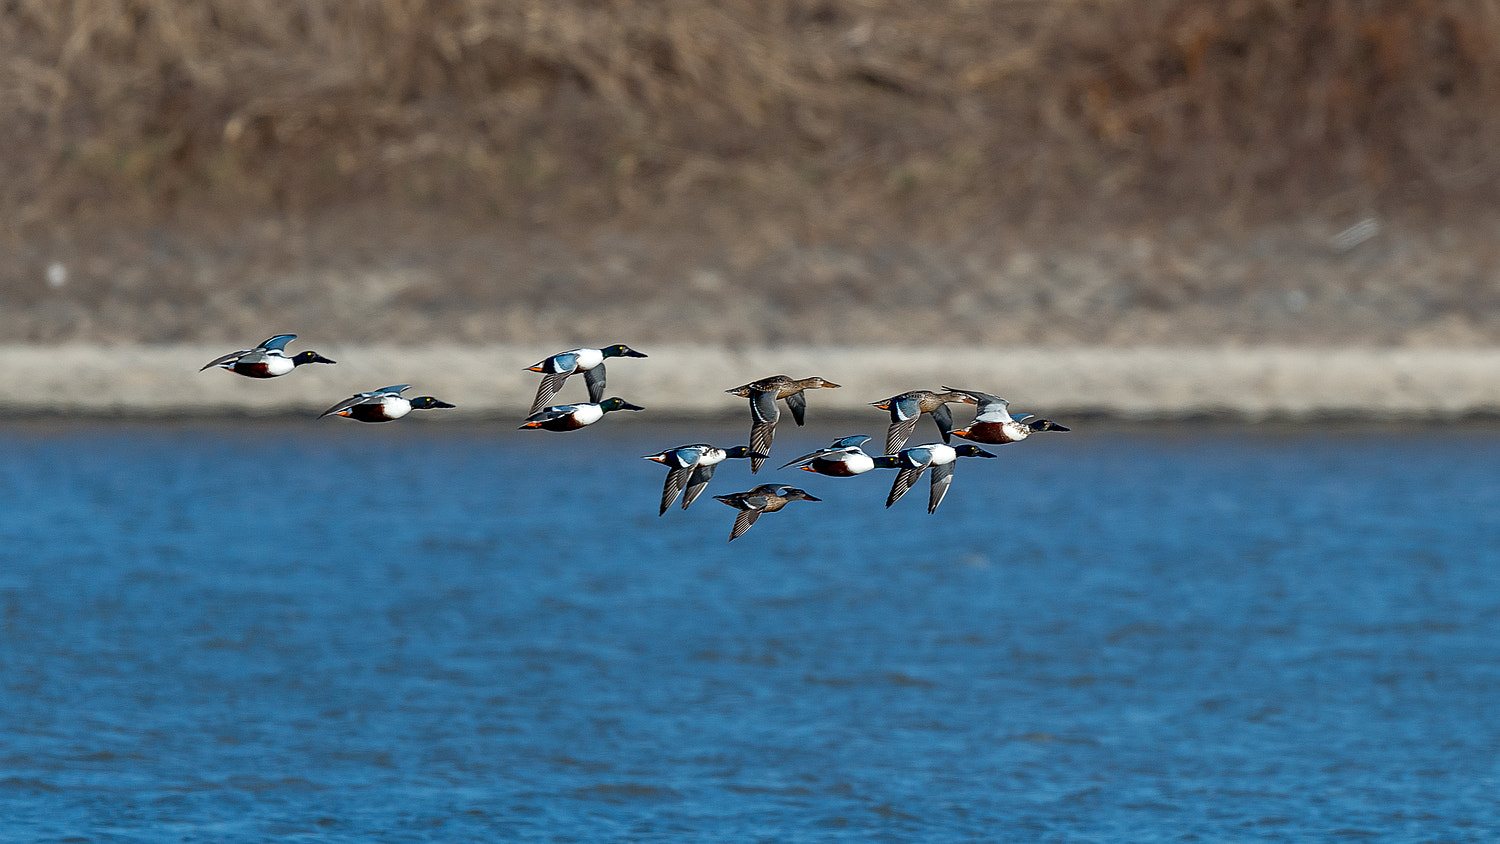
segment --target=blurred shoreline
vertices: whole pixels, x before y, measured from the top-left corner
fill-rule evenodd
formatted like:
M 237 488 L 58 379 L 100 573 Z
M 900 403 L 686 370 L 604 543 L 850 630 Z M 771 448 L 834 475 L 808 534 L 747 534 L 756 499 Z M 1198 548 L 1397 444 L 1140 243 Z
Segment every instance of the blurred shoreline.
M 682 418 L 733 418 L 743 413 L 743 401 L 723 391 L 772 373 L 829 378 L 844 387 L 808 394 L 811 419 L 875 415 L 868 403 L 908 390 L 949 386 L 995 393 L 1012 400 L 1012 411 L 1058 419 L 1103 418 L 1140 422 L 1218 418 L 1257 421 L 1365 420 L 1403 422 L 1500 416 L 1500 348 L 1088 348 L 802 346 L 771 349 L 672 345 L 645 348 L 649 359 L 609 361 L 607 393 Z M 350 394 L 398 383 L 412 383 L 409 395 L 434 395 L 459 406 L 457 411 L 413 416 L 448 421 L 524 418 L 539 377 L 524 368 L 558 349 L 536 345 L 377 347 L 334 343 L 314 347 L 340 363 L 309 368 L 261 382 L 198 367 L 232 348 L 196 344 L 148 346 L 59 345 L 2 345 L 0 357 L 9 409 L 14 415 L 143 418 L 257 416 L 269 417 L 320 412 Z M 555 401 L 564 404 L 584 399 L 582 379 L 571 379 Z M 628 415 L 645 423 L 649 414 Z

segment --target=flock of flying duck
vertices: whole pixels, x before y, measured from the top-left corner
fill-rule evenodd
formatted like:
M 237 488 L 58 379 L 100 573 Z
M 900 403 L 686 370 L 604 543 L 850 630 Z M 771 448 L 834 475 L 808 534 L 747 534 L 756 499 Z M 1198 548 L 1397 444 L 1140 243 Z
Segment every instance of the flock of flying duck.
M 1050 420 L 1010 416 L 1007 401 L 992 394 L 943 386 L 943 392 L 908 391 L 870 404 L 890 413 L 883 454 L 871 456 L 861 446 L 872 438 L 862 435 L 844 437 L 782 465 L 833 477 L 852 477 L 879 468 L 898 470 L 885 507 L 891 507 L 930 469 L 929 513 L 934 513 L 948 492 L 958 457 L 996 457 L 973 443 L 950 445 L 952 436 L 993 445 L 1018 442 L 1037 432 L 1071 430 Z M 725 391 L 749 400 L 751 419 L 750 444 L 726 449 L 703 443 L 678 446 L 643 458 L 669 467 L 658 511 L 662 516 L 680 496 L 685 511 L 705 489 L 719 463 L 732 458 L 748 458 L 754 475 L 768 458 L 780 412 L 777 401 L 784 401 L 797 425 L 805 424 L 806 390 L 841 386 L 816 376 L 797 380 L 778 374 Z M 600 348 L 580 348 L 557 353 L 525 369 L 544 374 L 523 428 L 569 431 L 593 424 L 612 411 L 645 409 L 617 397 L 605 398 L 605 360 L 614 357 L 647 357 L 622 343 Z M 287 374 L 303 364 L 336 362 L 309 350 L 290 355 L 284 350 L 297 334 L 274 335 L 256 347 L 226 354 L 201 367 L 200 372 L 216 366 L 250 378 L 271 378 Z M 456 407 L 431 396 L 408 399 L 402 394 L 411 387 L 404 384 L 358 393 L 335 404 L 317 417 L 341 416 L 369 423 L 393 421 L 415 410 Z M 762 514 L 779 511 L 792 501 L 820 501 L 802 489 L 784 484 L 764 484 L 747 491 L 714 497 L 738 511 L 729 541 L 743 535 Z M 588 403 L 549 405 L 569 377 L 582 372 L 589 396 Z M 922 414 L 930 415 L 943 441 L 905 447 Z M 976 416 L 967 427 L 955 429 L 948 403 L 976 404 Z

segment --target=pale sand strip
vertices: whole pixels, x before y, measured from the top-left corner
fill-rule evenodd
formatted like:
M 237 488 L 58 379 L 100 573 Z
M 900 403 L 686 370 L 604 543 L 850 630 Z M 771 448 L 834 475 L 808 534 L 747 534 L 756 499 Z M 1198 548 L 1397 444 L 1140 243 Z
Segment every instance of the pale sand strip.
M 1138 419 L 1224 413 L 1249 419 L 1330 416 L 1437 417 L 1500 413 L 1500 349 L 1313 349 L 911 348 L 801 347 L 770 350 L 678 346 L 644 348 L 651 358 L 609 361 L 609 392 L 654 410 L 693 415 L 729 415 L 744 403 L 723 391 L 768 374 L 820 375 L 845 386 L 809 394 L 811 407 L 872 414 L 865 404 L 905 390 L 947 385 L 996 393 L 1012 400 L 1015 410 L 1061 418 L 1071 414 L 1099 414 Z M 198 367 L 231 348 L 203 346 L 0 346 L 4 403 L 15 411 L 97 415 L 122 412 L 134 415 L 315 413 L 354 392 L 402 382 L 415 385 L 409 396 L 431 394 L 459 405 L 465 413 L 431 414 L 457 420 L 477 413 L 508 418 L 524 416 L 539 377 L 523 368 L 559 348 L 525 346 L 389 348 L 294 341 L 291 351 L 312 348 L 339 361 L 337 366 L 309 366 L 280 379 L 257 381 Z M 567 384 L 557 401 L 580 401 L 585 392 L 580 378 Z

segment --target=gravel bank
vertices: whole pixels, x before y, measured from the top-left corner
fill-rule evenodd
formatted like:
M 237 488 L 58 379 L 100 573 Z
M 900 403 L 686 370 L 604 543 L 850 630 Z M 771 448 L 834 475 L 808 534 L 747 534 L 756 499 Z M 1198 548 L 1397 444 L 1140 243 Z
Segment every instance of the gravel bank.
M 1500 414 L 1500 349 L 1114 348 L 874 348 L 823 346 L 741 349 L 692 346 L 649 346 L 650 359 L 609 362 L 609 391 L 654 410 L 698 417 L 738 414 L 743 401 L 724 394 L 726 389 L 769 374 L 821 375 L 845 386 L 811 396 L 813 412 L 874 413 L 866 404 L 905 390 L 946 385 L 992 392 L 1012 399 L 1014 409 L 1059 418 L 1087 415 L 1136 420 L 1220 415 L 1251 420 L 1344 417 L 1457 418 Z M 456 420 L 478 416 L 509 419 L 524 416 L 539 377 L 523 368 L 558 349 L 528 346 L 390 348 L 295 342 L 291 351 L 312 348 L 339 361 L 337 366 L 314 366 L 275 380 L 256 381 L 198 367 L 231 348 L 201 345 L 155 346 L 0 346 L 7 401 L 13 411 L 32 414 L 166 416 L 315 414 L 351 393 L 397 383 L 412 383 L 411 395 L 431 394 L 459 405 L 460 411 L 427 416 Z M 576 401 L 584 395 L 582 384 L 569 381 L 557 401 Z

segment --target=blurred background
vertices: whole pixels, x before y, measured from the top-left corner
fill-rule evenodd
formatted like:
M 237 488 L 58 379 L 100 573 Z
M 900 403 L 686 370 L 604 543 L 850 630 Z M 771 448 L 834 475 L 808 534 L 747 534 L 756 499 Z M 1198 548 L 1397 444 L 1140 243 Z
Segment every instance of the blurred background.
M 10 342 L 249 342 L 282 330 L 363 343 L 612 341 L 625 324 L 632 342 L 1175 345 L 1234 344 L 1465 346 L 1499 341 L 1500 3 L 1484 0 L 159 0 L 10 0 L 0 21 L 0 335 Z

